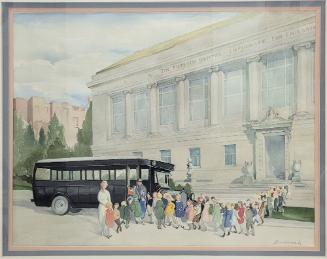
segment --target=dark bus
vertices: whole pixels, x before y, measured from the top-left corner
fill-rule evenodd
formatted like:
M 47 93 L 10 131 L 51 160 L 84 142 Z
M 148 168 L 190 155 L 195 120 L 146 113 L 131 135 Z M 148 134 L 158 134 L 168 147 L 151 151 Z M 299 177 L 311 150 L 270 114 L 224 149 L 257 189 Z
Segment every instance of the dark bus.
M 90 208 L 94 208 L 98 206 L 97 194 L 100 188 L 100 182 L 104 180 L 108 181 L 109 185 L 108 189 L 113 203 L 126 200 L 128 186 L 135 186 L 137 179 L 142 179 L 143 185 L 145 185 L 149 194 L 155 191 L 170 190 L 168 185 L 170 173 L 174 170 L 174 165 L 160 161 L 146 159 L 133 157 L 118 158 L 108 157 L 75 157 L 73 158 L 47 159 L 36 162 L 34 167 L 32 187 L 33 195 L 32 201 L 38 206 L 51 206 L 54 213 L 60 215 L 64 215 L 71 209 Z

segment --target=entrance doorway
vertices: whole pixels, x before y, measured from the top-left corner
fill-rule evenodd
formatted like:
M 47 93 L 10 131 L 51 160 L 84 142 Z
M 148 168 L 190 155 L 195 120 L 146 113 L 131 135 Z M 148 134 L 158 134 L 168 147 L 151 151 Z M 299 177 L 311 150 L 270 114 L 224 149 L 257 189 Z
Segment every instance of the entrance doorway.
M 274 136 L 267 136 L 265 137 L 266 159 L 266 171 L 267 177 L 282 179 L 285 179 L 285 136 L 283 135 L 278 135 Z

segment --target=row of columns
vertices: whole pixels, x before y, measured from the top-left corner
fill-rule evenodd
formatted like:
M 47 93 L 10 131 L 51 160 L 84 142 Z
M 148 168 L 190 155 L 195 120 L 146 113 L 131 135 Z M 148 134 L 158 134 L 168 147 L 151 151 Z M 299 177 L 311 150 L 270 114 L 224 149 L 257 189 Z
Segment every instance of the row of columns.
M 293 48 L 297 53 L 296 64 L 295 63 L 297 74 L 296 83 L 297 89 L 295 89 L 296 97 L 296 112 L 307 112 L 311 97 L 307 95 L 313 87 L 314 63 L 314 58 L 313 43 L 309 42 L 304 44 L 298 45 Z M 256 55 L 247 59 L 248 71 L 248 98 L 247 102 L 249 114 L 248 119 L 252 121 L 258 120 L 262 106 L 261 99 L 263 66 L 260 55 Z M 210 67 L 210 108 L 209 117 L 211 125 L 218 125 L 222 120 L 224 115 L 223 109 L 224 87 L 224 73 L 219 66 Z M 177 119 L 176 117 L 177 128 L 181 129 L 185 128 L 188 117 L 188 102 L 186 96 L 188 96 L 188 81 L 187 76 L 183 75 L 175 78 L 176 84 L 176 92 L 177 98 L 176 107 Z M 160 122 L 159 123 L 158 101 L 159 95 L 157 82 L 148 86 L 148 91 L 150 99 L 149 103 L 150 111 L 148 118 L 148 132 L 155 133 L 158 131 Z M 134 127 L 134 110 L 131 91 L 124 91 L 125 96 L 126 118 L 126 135 L 133 135 Z M 112 134 L 111 129 L 112 125 L 108 125 L 108 136 Z M 111 107 L 107 107 L 108 112 Z

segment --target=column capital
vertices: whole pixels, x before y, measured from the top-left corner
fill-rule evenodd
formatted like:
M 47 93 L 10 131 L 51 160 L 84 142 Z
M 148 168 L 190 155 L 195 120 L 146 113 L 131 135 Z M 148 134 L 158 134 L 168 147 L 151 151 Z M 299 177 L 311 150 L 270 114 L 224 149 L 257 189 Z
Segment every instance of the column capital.
M 293 48 L 296 51 L 298 51 L 302 49 L 309 49 L 313 47 L 315 43 L 314 41 L 310 41 L 306 42 L 299 44 L 294 45 Z
M 154 82 L 147 85 L 147 87 L 148 89 L 155 88 L 159 85 L 158 84 L 157 82 Z
M 256 62 L 260 62 L 262 57 L 260 54 L 259 55 L 251 56 L 247 58 L 246 57 L 246 62 L 249 63 Z
M 181 76 L 176 76 L 175 79 L 176 82 L 178 83 L 185 80 L 186 78 L 186 76 L 184 75 L 179 75 Z
M 209 69 L 209 73 L 217 72 L 221 71 L 220 66 L 216 65 L 217 66 L 211 66 Z
M 133 92 L 133 90 L 124 90 L 123 93 L 125 95 L 134 93 Z

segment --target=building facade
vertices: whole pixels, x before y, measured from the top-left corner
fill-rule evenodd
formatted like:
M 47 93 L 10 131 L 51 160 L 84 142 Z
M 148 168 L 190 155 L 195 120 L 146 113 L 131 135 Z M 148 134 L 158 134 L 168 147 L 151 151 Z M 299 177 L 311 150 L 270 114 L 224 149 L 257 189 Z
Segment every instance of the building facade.
M 79 127 L 80 129 L 85 118 L 86 112 L 85 108 L 80 107 L 71 105 L 67 103 L 58 103 L 54 102 L 48 103 L 43 97 L 34 96 L 27 100 L 20 98 L 14 98 L 14 110 L 21 119 L 25 122 L 31 124 L 34 130 L 35 137 L 38 138 L 40 129 L 43 128 L 47 134 L 49 122 L 55 113 L 59 121 L 64 127 L 65 140 L 68 146 L 73 147 L 77 142 L 77 132 Z
M 186 164 L 189 157 L 193 163 L 192 186 L 228 185 L 242 175 L 242 168 L 246 160 L 252 164 L 256 181 L 285 181 L 292 177 L 295 161 L 301 161 L 301 178 L 303 182 L 312 183 L 314 179 L 314 126 L 315 24 L 315 15 L 310 13 L 265 13 L 256 14 L 242 14 L 138 52 L 96 73 L 88 85 L 92 89 L 93 109 L 93 152 L 94 156 L 105 155 L 136 155 L 171 162 L 176 165 L 173 177 L 176 181 L 183 181 L 186 176 Z

